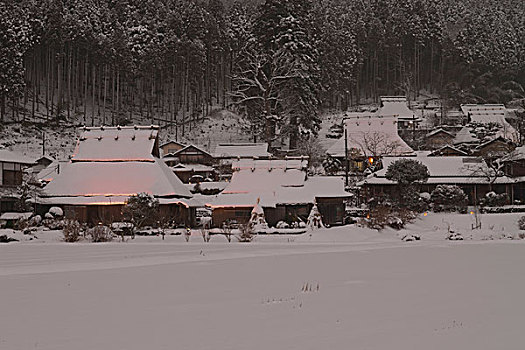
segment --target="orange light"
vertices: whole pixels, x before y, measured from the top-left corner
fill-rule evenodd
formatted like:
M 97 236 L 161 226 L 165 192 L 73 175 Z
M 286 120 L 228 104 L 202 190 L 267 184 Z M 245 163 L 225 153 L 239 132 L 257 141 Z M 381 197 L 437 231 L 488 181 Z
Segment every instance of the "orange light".
M 469 213 L 472 215 L 475 213 L 472 211 Z
M 368 160 L 369 163 L 372 164 L 374 163 L 374 158 L 373 157 L 369 157 Z
M 428 214 L 427 212 L 426 212 L 422 215 L 426 217 Z

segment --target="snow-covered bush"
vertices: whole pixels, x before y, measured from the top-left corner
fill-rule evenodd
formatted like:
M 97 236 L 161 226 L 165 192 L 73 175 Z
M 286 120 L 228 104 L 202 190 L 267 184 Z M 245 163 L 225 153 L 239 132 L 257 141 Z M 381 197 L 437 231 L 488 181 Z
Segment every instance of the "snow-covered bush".
M 460 240 L 464 240 L 463 236 L 459 233 L 457 233 L 453 231 L 452 231 L 447 235 L 446 239 L 449 240 L 456 241 Z
M 509 196 L 505 193 L 498 194 L 492 191 L 490 193 L 489 191 L 481 201 L 481 205 L 483 206 L 494 207 L 500 207 L 505 205 L 510 202 L 509 201 Z
M 67 242 L 77 242 L 80 238 L 80 234 L 82 230 L 82 226 L 78 221 L 74 220 L 64 220 L 63 231 L 64 241 Z
M 54 217 L 62 217 L 63 215 L 63 210 L 59 207 L 51 207 L 48 212 L 50 214 Z
M 525 216 L 521 216 L 518 221 L 518 226 L 520 230 L 525 230 Z
M 431 192 L 431 199 L 433 204 L 433 208 L 435 212 L 446 211 L 455 211 L 464 212 L 466 209 L 468 197 L 460 187 L 456 185 L 439 185 Z
M 112 241 L 113 237 L 113 233 L 109 227 L 101 225 L 93 227 L 87 230 L 87 235 L 91 236 L 92 242 L 107 242 Z
M 289 224 L 283 221 L 279 221 L 276 225 L 275 227 L 278 229 L 285 229 L 289 228 Z
M 29 219 L 28 224 L 31 226 L 39 226 L 42 222 L 42 217 L 40 215 L 36 215 Z
M 253 240 L 254 236 L 251 226 L 248 224 L 242 224 L 238 226 L 239 232 L 239 233 L 236 237 L 239 242 L 250 242 Z
M 407 234 L 403 236 L 402 241 L 408 242 L 413 241 L 421 240 L 421 238 L 419 234 Z

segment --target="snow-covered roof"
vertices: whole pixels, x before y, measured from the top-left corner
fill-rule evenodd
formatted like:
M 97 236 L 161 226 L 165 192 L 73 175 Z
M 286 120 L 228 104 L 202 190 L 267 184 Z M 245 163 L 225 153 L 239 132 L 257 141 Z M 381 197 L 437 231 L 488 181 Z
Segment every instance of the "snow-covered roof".
M 428 153 L 418 152 L 418 156 L 409 158 L 419 161 L 427 167 L 430 175 L 426 183 L 431 184 L 477 183 L 489 183 L 487 176 L 491 171 L 481 158 L 474 157 L 452 156 L 428 156 Z M 395 184 L 395 182 L 387 179 L 386 174 L 389 165 L 403 157 L 385 157 L 383 160 L 383 168 L 380 170 L 370 175 L 359 184 Z M 509 183 L 514 181 L 507 177 L 498 177 L 495 183 Z
M 212 155 L 198 147 L 194 145 L 188 145 L 173 153 L 166 154 L 166 157 L 177 157 L 179 154 L 184 153 L 188 153 L 189 150 L 193 149 L 197 152 L 195 153 L 201 153 L 209 156 L 212 157 Z
M 437 134 L 442 133 L 449 136 L 454 137 L 454 135 L 447 131 L 441 128 L 439 128 L 430 132 L 425 136 L 427 137 L 431 137 Z
M 505 161 L 516 161 L 525 160 L 525 146 L 522 146 L 515 148 L 512 152 L 501 160 Z
M 502 104 L 461 104 L 461 109 L 465 116 L 469 117 L 471 122 L 476 123 L 488 124 L 492 123 L 500 125 L 503 128 L 497 134 L 507 139 L 514 141 L 518 141 L 518 133 L 505 119 L 508 113 L 506 107 Z
M 202 164 L 186 164 L 180 163 L 170 168 L 175 172 L 209 172 L 214 171 L 214 168 L 210 166 Z
M 142 192 L 146 192 L 158 197 L 192 197 L 190 193 L 172 171 L 160 160 L 155 158 L 153 162 L 73 162 L 63 166 L 60 172 L 46 187 L 44 196 L 51 197 L 79 196 L 83 197 L 104 196 L 108 198 L 115 196 L 130 196 Z
M 299 160 L 272 160 L 244 161 L 240 160 L 232 165 L 235 171 L 229 184 L 223 191 L 207 204 L 213 207 L 253 207 L 258 199 L 262 207 L 274 207 L 279 204 L 304 204 L 313 203 L 316 197 L 346 197 L 350 196 L 344 190 L 344 181 L 338 177 L 314 177 L 306 178 L 306 170 L 307 162 Z
M 186 145 L 180 142 L 173 140 L 169 140 L 165 142 L 159 145 L 161 146 L 158 147 L 163 147 L 169 144 L 173 144 L 171 143 L 178 145 L 182 147 L 185 147 Z
M 415 119 L 416 117 L 415 113 L 409 109 L 407 104 L 407 100 L 405 96 L 380 96 L 381 106 L 376 113 L 377 116 L 396 116 L 401 119 Z
M 24 219 L 22 220 L 28 219 L 34 214 L 31 212 L 5 212 L 0 215 L 0 220 L 17 220 Z
M 0 162 L 18 163 L 21 164 L 27 165 L 31 165 L 36 163 L 35 160 L 20 154 L 6 150 L 0 150 Z
M 105 127 L 99 127 L 81 128 L 82 132 L 78 142 L 76 151 L 72 158 L 72 162 L 77 162 L 96 161 L 100 162 L 131 161 L 141 161 L 154 162 L 155 144 L 157 139 L 159 126 L 147 126 Z
M 346 118 L 344 124 L 347 131 L 347 136 L 348 140 L 347 145 L 348 149 L 358 149 L 364 156 L 377 155 L 383 156 L 390 155 L 408 155 L 413 154 L 413 151 L 399 135 L 397 126 L 398 118 L 394 116 L 388 116 L 382 117 L 371 115 L 363 117 Z M 334 145 L 327 150 L 327 153 L 336 157 L 345 157 L 345 138 L 343 137 L 336 141 Z
M 468 156 L 468 153 L 462 150 L 457 148 L 450 145 L 446 145 L 429 153 L 428 156 L 440 156 L 444 151 L 448 149 L 453 151 L 459 153 L 464 156 Z
M 473 136 L 468 127 L 463 127 L 456 135 L 453 141 L 455 145 L 464 143 L 466 144 L 479 142 L 479 138 L 478 140 L 475 136 Z
M 233 158 L 238 157 L 242 158 L 261 157 L 267 157 L 272 155 L 268 151 L 268 143 L 222 143 L 217 145 L 213 153 L 215 157 L 220 158 Z

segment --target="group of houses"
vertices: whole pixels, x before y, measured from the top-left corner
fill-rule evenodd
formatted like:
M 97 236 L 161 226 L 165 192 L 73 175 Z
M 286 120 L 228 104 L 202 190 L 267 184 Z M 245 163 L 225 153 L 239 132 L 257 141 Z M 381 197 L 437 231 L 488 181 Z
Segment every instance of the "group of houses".
M 525 172 L 521 165 L 525 162 L 523 147 L 516 148 L 519 142 L 519 133 L 507 120 L 508 112 L 504 105 L 462 105 L 461 110 L 464 116 L 460 125 L 440 125 L 425 134 L 422 147 L 415 151 L 400 135 L 407 127 L 420 130 L 420 120 L 407 108 L 406 101 L 402 98 L 384 98 L 382 107 L 376 112 L 348 113 L 343 120 L 346 134 L 327 150 L 328 155 L 338 159 L 343 163 L 348 160 L 350 171 L 364 175 L 357 183 L 360 198 L 364 201 L 381 196 L 390 196 L 396 189 L 396 183 L 386 178 L 387 167 L 397 160 L 404 158 L 415 159 L 425 165 L 429 171 L 430 177 L 421 187 L 421 191 L 430 193 L 437 185 L 458 185 L 468 196 L 470 204 L 477 204 L 488 192 L 507 193 L 510 203 L 524 202 Z M 394 112 L 390 116 L 384 112 Z
M 326 225 L 343 224 L 345 216 L 345 204 L 351 199 L 360 198 L 362 202 L 378 196 L 387 196 L 396 191 L 395 183 L 385 177 L 389 165 L 402 158 L 416 159 L 428 167 L 430 177 L 420 190 L 429 193 L 439 184 L 460 185 L 473 205 L 490 191 L 509 194 L 509 202 L 525 201 L 525 146 L 518 147 L 519 134 L 506 118 L 506 111 L 503 105 L 463 105 L 463 125 L 441 125 L 426 133 L 422 147 L 415 151 L 408 139 L 399 136 L 405 131 L 421 130 L 422 117 L 415 114 L 408 106 L 405 98 L 396 96 L 381 98 L 381 106 L 376 112 L 346 113 L 342 121 L 344 135 L 327 150 L 327 155 L 347 164 L 346 173 L 361 174 L 350 193 L 342 172 L 331 176 L 313 176 L 308 173 L 308 157 L 273 157 L 266 143 L 219 143 L 213 151 L 172 140 L 159 144 L 159 126 L 87 127 L 81 128 L 76 150 L 67 162 L 59 162 L 46 156 L 34 161 L 7 151 L 0 151 L 0 212 L 14 211 L 17 198 L 16 188 L 22 184 L 24 169 L 28 169 L 45 187 L 33 200 L 37 212 L 43 214 L 53 207 L 61 207 L 66 217 L 92 224 L 121 222 L 123 208 L 129 197 L 145 191 L 158 199 L 161 214 L 174 222 L 187 226 L 196 225 L 197 213 L 204 208 L 211 211 L 213 227 L 228 222 L 246 223 L 255 207 L 262 210 L 269 225 L 274 226 L 283 221 L 289 223 L 305 222 L 314 205 Z

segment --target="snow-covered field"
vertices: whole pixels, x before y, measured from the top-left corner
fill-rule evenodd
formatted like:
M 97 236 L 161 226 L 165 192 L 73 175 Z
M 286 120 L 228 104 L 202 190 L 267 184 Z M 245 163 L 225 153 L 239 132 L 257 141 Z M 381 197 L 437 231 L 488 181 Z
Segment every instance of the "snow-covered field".
M 299 236 L 260 236 L 252 243 L 229 242 L 218 236 L 204 244 L 196 231 L 187 244 L 181 236 L 153 237 L 139 237 L 133 241 L 101 244 L 84 243 L 68 244 L 59 242 L 57 231 L 38 232 L 39 238 L 23 242 L 0 245 L 0 349 L 340 349 L 523 349 L 525 342 L 524 268 L 525 240 L 498 239 L 501 232 L 517 232 L 516 220 L 520 215 L 482 215 L 482 230 L 471 230 L 472 215 L 429 214 L 400 232 L 389 230 L 378 232 L 354 226 L 348 226 L 316 231 Z M 444 240 L 449 223 L 466 237 L 466 241 L 452 242 Z M 400 237 L 408 232 L 421 233 L 422 241 L 402 242 Z

